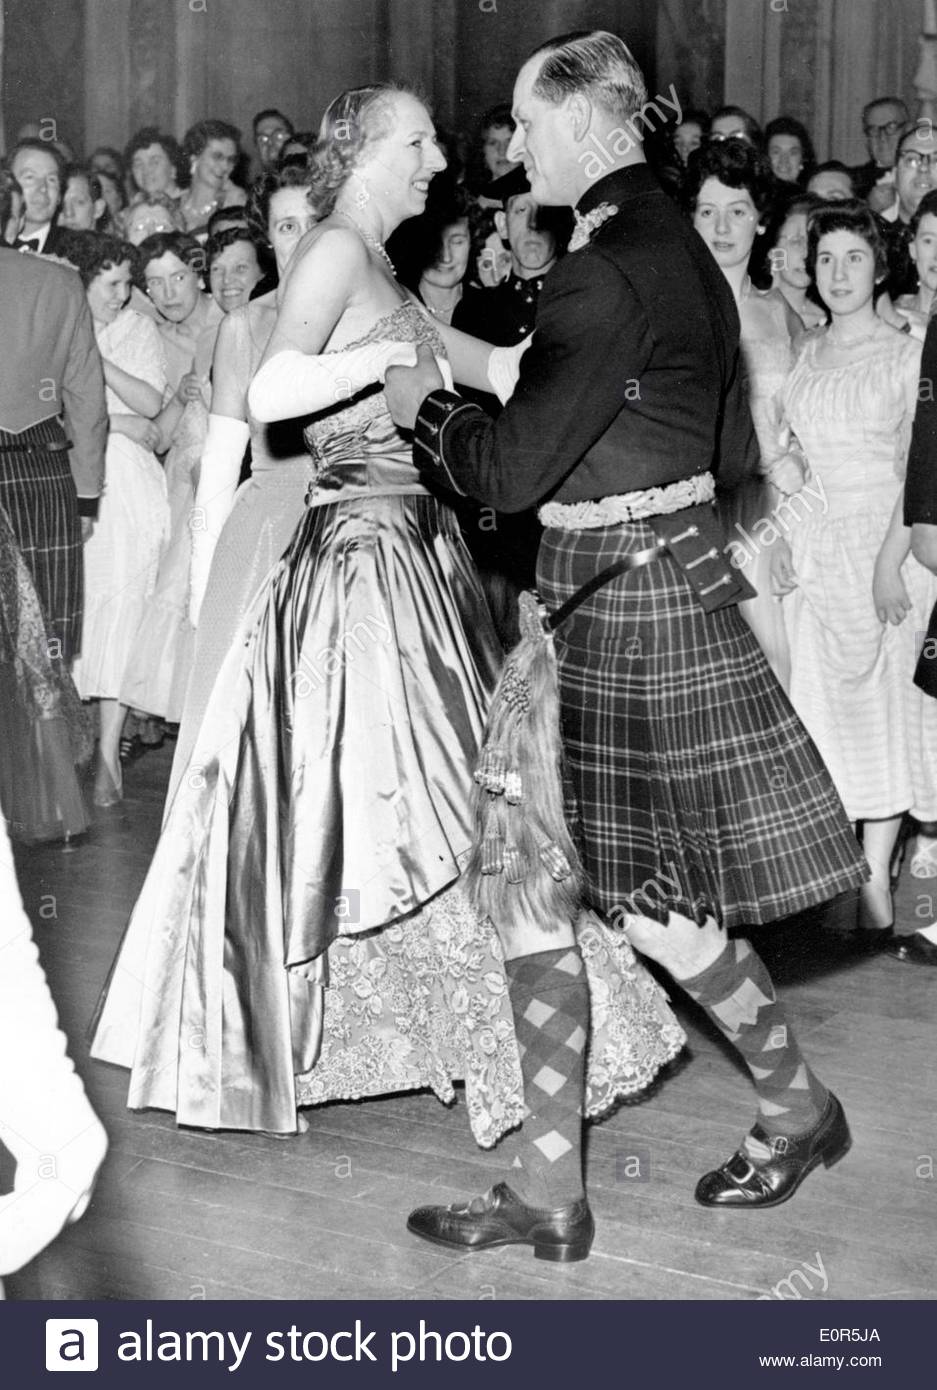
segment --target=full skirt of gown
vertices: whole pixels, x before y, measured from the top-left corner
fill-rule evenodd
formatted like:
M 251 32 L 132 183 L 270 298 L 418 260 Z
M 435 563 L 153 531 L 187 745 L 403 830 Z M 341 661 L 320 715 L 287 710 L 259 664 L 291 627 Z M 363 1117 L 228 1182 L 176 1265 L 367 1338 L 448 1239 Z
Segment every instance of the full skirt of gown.
M 455 1080 L 464 1080 L 473 1133 L 486 1146 L 523 1119 L 523 1088 L 501 946 L 494 928 L 469 902 L 458 879 L 471 842 L 471 777 L 501 654 L 474 568 L 451 510 L 423 488 L 378 392 L 341 410 L 309 432 L 318 472 L 316 493 L 285 553 L 250 607 L 217 674 L 186 770 L 178 776 L 157 850 L 100 1005 L 91 1055 L 131 1068 L 129 1106 L 166 1108 L 184 1125 L 293 1133 L 299 1106 L 425 1087 L 448 1100 Z M 662 993 L 622 938 L 589 917 L 579 927 L 594 1000 L 586 1104 L 592 1114 L 645 1087 L 685 1041 Z M 416 306 L 404 305 L 379 326 L 392 336 L 430 332 Z
M 457 880 L 469 841 L 468 780 L 494 675 L 493 644 L 470 563 L 450 513 L 431 497 L 375 499 L 309 511 L 267 589 L 259 596 L 218 676 L 192 758 L 167 811 L 163 834 L 110 979 L 92 1054 L 132 1069 L 129 1105 L 170 1109 L 184 1125 L 291 1132 L 299 1105 L 428 1087 L 448 1101 L 455 1080 L 464 1080 L 471 1124 L 479 1143 L 490 1144 L 523 1118 L 522 1084 L 500 942 L 491 924 L 474 912 Z M 645 1087 L 685 1041 L 659 987 L 637 961 L 623 937 L 589 916 L 579 926 L 594 1007 L 586 1110 L 593 1115 Z

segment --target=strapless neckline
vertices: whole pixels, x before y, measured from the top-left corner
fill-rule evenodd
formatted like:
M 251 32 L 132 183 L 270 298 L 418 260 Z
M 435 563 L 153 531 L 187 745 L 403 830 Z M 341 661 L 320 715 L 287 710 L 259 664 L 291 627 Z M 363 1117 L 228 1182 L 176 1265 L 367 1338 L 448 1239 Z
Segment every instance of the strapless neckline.
M 409 317 L 415 314 L 420 323 L 429 327 L 434 341 L 434 351 L 445 356 L 445 349 L 430 319 L 411 300 L 405 300 L 395 308 L 379 317 L 368 331 L 360 337 L 345 344 L 341 348 L 326 349 L 326 354 L 348 351 L 357 347 L 364 346 L 373 341 L 393 337 L 393 333 L 384 332 L 385 325 L 392 324 L 401 314 Z

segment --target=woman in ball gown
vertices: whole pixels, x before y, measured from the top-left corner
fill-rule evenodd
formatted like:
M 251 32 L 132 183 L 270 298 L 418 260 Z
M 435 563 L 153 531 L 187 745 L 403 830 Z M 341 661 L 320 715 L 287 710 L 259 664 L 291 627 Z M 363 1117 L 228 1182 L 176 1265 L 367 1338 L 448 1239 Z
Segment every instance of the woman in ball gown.
M 807 507 L 790 535 L 791 575 L 783 609 L 791 644 L 791 699 L 825 760 L 851 820 L 862 824 L 863 845 L 873 875 L 862 891 L 862 921 L 868 929 L 887 929 L 893 918 L 889 868 L 903 812 L 910 811 L 922 823 L 937 819 L 937 704 L 913 684 L 919 637 L 926 630 L 937 593 L 937 579 L 910 554 L 910 530 L 902 524 L 903 478 L 918 392 L 921 343 L 880 319 L 873 305 L 875 284 L 885 274 L 885 251 L 874 215 L 859 202 L 837 202 L 810 214 L 806 265 L 832 318 L 828 328 L 806 339 L 781 394 L 783 413 L 805 452 L 815 490 L 822 488 L 823 504 Z
M 306 512 L 286 552 L 246 616 L 209 696 L 203 723 L 213 739 L 177 785 L 154 860 L 113 970 L 97 1025 L 92 1054 L 132 1068 L 129 1104 L 172 1110 L 179 1122 L 195 1126 L 295 1132 L 298 1106 L 423 1087 L 451 1099 L 454 1080 L 465 1079 L 467 1111 L 478 1142 L 489 1146 L 523 1117 L 522 1083 L 502 951 L 494 926 L 476 912 L 458 881 L 471 841 L 471 773 L 498 667 L 500 650 L 454 514 L 423 485 L 379 388 L 387 364 L 414 361 L 414 343 L 445 357 L 434 323 L 398 286 L 382 243 L 396 224 L 423 211 L 430 179 L 444 167 L 429 113 L 409 92 L 376 86 L 347 93 L 328 108 L 314 168 L 313 203 L 320 218 L 291 261 L 276 327 L 248 398 L 260 420 L 318 411 L 305 436 L 315 472 Z M 592 1115 L 644 1087 L 683 1041 L 659 989 L 621 939 L 591 920 L 582 926 L 583 951 L 594 987 L 586 1105 Z M 466 339 L 475 350 L 472 385 L 482 386 L 490 348 Z
M 68 252 L 84 282 L 105 374 L 109 420 L 105 486 L 96 523 L 85 548 L 85 595 L 81 651 L 72 673 L 83 700 L 97 700 L 100 738 L 94 789 L 94 804 L 104 807 L 115 805 L 123 795 L 118 743 L 126 714 L 120 695 L 156 583 L 162 551 L 169 534 L 169 509 L 164 472 L 153 452 L 160 433 L 154 421 L 162 407 L 166 378 L 160 336 L 154 322 L 128 307 L 134 251 L 127 242 L 86 231 L 73 235 Z
M 771 580 L 771 546 L 758 539 L 759 522 L 766 519 L 784 492 L 802 485 L 802 471 L 792 468 L 782 444 L 777 394 L 792 365 L 794 339 L 802 325 L 776 290 L 758 291 L 751 282 L 749 265 L 771 192 L 770 169 L 763 155 L 745 141 L 730 139 L 699 150 L 691 160 L 687 191 L 695 226 L 722 270 L 735 295 L 741 326 L 740 341 L 751 409 L 762 461 L 762 476 L 745 482 L 727 503 L 726 519 L 734 552 L 757 591 L 757 597 L 740 604 L 740 611 L 749 623 L 782 686 L 789 686 L 789 651 L 783 620 Z
M 313 478 L 313 462 L 303 443 L 304 419 L 264 426 L 249 417 L 246 400 L 248 387 L 276 321 L 277 293 L 272 291 L 229 313 L 219 329 L 211 371 L 212 397 L 206 444 L 201 457 L 192 532 L 192 564 L 189 614 L 196 631 L 194 662 L 187 689 L 167 799 L 170 804 L 179 778 L 193 761 L 193 751 L 203 729 L 204 712 L 219 669 L 252 600 L 286 548 L 304 512 L 306 491 Z M 281 281 L 294 249 L 316 221 L 308 196 L 311 175 L 308 170 L 291 167 L 261 177 L 251 191 L 250 220 L 273 254 Z M 249 442 L 252 474 L 235 496 L 244 448 Z

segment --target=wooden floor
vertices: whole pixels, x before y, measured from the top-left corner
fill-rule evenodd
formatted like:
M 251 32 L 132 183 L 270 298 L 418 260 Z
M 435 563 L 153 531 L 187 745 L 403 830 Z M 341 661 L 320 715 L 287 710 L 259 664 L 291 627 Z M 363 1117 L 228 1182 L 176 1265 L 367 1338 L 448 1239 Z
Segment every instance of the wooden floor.
M 450 1110 L 424 1094 L 330 1106 L 311 1112 L 311 1132 L 288 1141 L 177 1129 L 168 1116 L 125 1110 L 126 1073 L 88 1060 L 84 1031 L 154 846 L 170 759 L 169 746 L 128 769 L 124 812 L 98 820 L 88 840 L 71 852 L 50 848 L 17 853 L 22 890 L 72 1051 L 112 1142 L 92 1206 L 84 1219 L 6 1286 L 10 1298 L 101 1299 L 338 1299 L 754 1299 L 758 1298 L 929 1299 L 937 1296 L 937 1071 L 935 1067 L 937 971 L 883 958 L 849 959 L 816 920 L 762 935 L 757 942 L 780 984 L 811 1062 L 844 1101 L 855 1139 L 851 1154 L 831 1171 L 814 1173 L 791 1204 L 762 1213 L 712 1213 L 694 1204 L 696 1176 L 729 1156 L 753 1118 L 751 1085 L 719 1038 L 680 1000 L 676 1004 L 691 1036 L 691 1051 L 651 1095 L 590 1130 L 587 1179 L 598 1226 L 592 1259 L 566 1268 L 542 1264 L 517 1247 L 476 1257 L 452 1255 L 409 1237 L 403 1222 L 412 1205 L 480 1192 L 501 1175 L 501 1159 L 474 1147 L 462 1101 Z M 933 906 L 903 878 L 898 919 L 909 927 L 919 913 L 937 918 L 937 883 Z M 646 1180 L 634 1180 L 635 1155 Z

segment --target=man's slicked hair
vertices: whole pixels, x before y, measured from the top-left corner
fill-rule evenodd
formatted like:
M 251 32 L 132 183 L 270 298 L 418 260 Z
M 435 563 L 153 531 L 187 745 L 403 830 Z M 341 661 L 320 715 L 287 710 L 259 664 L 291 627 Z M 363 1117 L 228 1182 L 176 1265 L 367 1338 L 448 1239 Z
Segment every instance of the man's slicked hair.
M 582 93 L 616 120 L 627 120 L 644 106 L 647 100 L 647 90 L 643 75 L 628 47 L 617 35 L 602 30 L 572 32 L 548 41 L 533 51 L 527 61 L 543 54 L 544 60 L 532 88 L 534 96 L 557 105 L 574 93 Z

